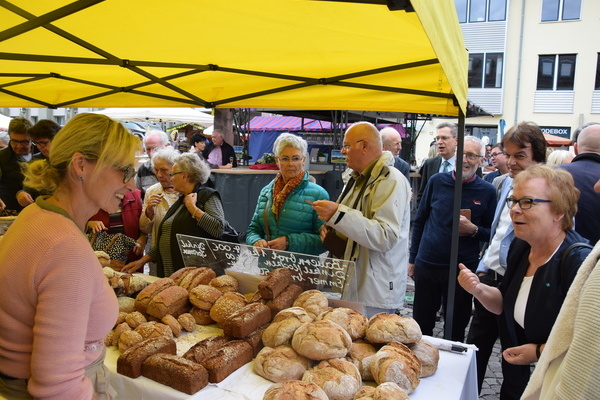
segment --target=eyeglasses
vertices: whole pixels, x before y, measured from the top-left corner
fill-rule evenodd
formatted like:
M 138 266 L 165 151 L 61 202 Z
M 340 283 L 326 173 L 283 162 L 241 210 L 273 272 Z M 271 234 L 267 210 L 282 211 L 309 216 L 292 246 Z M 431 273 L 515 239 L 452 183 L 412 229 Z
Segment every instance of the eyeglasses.
M 448 140 L 453 138 L 453 136 L 436 136 L 434 139 L 437 141 L 443 140 L 442 141 Z
M 282 157 L 278 157 L 279 161 L 289 163 L 287 162 L 298 163 L 303 161 L 303 157 L 296 156 L 290 157 L 284 156 Z
M 492 157 L 496 157 L 500 155 L 504 155 L 504 152 L 493 152 L 495 153 L 491 153 L 490 156 Z
M 353 145 L 357 143 L 365 141 L 365 139 L 360 139 L 362 140 L 355 141 L 354 143 L 350 144 L 344 144 L 341 149 L 343 150 L 347 150 Z
M 169 173 L 169 176 L 172 177 L 178 174 L 184 173 L 182 172 L 184 171 L 181 171 L 177 172 Z
M 128 183 L 135 175 L 137 171 L 136 171 L 134 167 L 130 165 L 128 166 L 124 166 L 116 164 L 115 167 L 116 168 L 124 174 L 123 179 L 123 183 Z
M 31 140 L 23 140 L 19 141 L 19 140 L 10 139 L 10 142 L 16 145 L 27 146 L 31 145 Z
M 538 203 L 550 203 L 553 201 L 544 199 L 530 198 L 526 198 L 516 199 L 513 197 L 508 197 L 506 200 L 507 207 L 510 209 L 516 204 L 518 203 L 521 210 L 526 210 L 531 209 L 532 206 Z
M 32 143 L 38 147 L 45 147 L 49 145 L 50 143 L 50 141 L 48 140 L 44 141 L 37 141 Z
M 472 153 L 464 153 L 464 155 L 468 160 L 472 161 L 476 161 L 483 156 Z

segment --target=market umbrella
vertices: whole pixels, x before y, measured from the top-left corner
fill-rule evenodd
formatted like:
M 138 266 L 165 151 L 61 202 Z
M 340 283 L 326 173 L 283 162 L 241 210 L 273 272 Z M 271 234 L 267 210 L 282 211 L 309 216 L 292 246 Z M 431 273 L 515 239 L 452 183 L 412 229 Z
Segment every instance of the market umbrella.
M 190 108 L 109 108 L 93 112 L 108 116 L 116 120 L 127 121 L 132 121 L 141 120 L 159 122 L 171 122 L 192 123 L 207 127 L 212 126 L 214 121 L 214 117 L 206 113 Z
M 545 139 L 548 146 L 551 147 L 557 147 L 570 146 L 573 144 L 571 139 L 566 138 L 546 133 L 543 133 Z

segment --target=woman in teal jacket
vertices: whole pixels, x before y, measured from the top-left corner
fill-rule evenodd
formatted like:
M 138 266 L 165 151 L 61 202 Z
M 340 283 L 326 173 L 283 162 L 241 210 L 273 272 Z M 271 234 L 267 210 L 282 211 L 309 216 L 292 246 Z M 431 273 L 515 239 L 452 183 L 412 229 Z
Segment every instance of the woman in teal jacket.
M 307 201 L 325 200 L 329 199 L 328 193 L 320 186 L 310 181 L 308 172 L 303 169 L 307 151 L 307 144 L 305 140 L 295 135 L 288 133 L 282 133 L 276 140 L 274 144 L 274 150 L 279 171 L 275 179 L 262 189 L 258 199 L 257 206 L 247 231 L 246 242 L 249 245 L 306 254 L 317 255 L 327 251 L 323 248 L 319 233 L 323 223 Z

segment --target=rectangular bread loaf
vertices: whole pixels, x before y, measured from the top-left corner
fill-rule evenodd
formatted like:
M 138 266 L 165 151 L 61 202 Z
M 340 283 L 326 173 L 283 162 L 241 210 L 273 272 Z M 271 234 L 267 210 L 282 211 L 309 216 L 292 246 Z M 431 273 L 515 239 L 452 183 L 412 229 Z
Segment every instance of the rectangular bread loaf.
M 253 351 L 253 357 L 257 357 L 256 356 L 264 346 L 262 340 L 262 335 L 264 331 L 269 325 L 269 322 L 254 331 L 247 336 L 242 339 L 248 343 L 252 347 Z
M 221 335 L 217 336 L 213 336 L 200 341 L 193 345 L 183 356 L 185 358 L 191 361 L 195 362 L 200 363 L 204 360 L 214 355 L 218 349 L 230 340 Z
M 280 311 L 287 308 L 292 307 L 294 300 L 302 293 L 303 289 L 299 286 L 295 284 L 290 284 L 277 296 L 273 299 L 268 300 L 266 304 L 271 310 L 272 318 Z
M 269 307 L 261 303 L 251 303 L 236 311 L 225 318 L 223 322 L 223 330 L 224 334 L 230 336 L 241 339 L 247 336 L 254 331 L 271 320 L 271 311 Z
M 252 360 L 253 356 L 253 352 L 251 347 L 247 342 L 240 340 L 233 340 L 225 344 L 211 357 L 204 360 L 201 364 L 205 367 L 208 372 L 209 378 L 209 382 L 214 383 L 220 382 L 236 370 Z
M 161 354 L 156 354 L 146 359 L 142 365 L 142 375 L 157 382 L 163 384 L 190 395 L 194 394 L 203 388 L 208 384 L 208 375 L 206 369 L 201 365 L 181 357 L 175 355 Z
M 142 375 L 142 364 L 145 359 L 155 354 L 162 353 L 175 355 L 177 350 L 175 341 L 171 338 L 168 338 L 164 336 L 160 336 L 147 339 L 135 344 L 120 355 L 117 361 L 117 372 L 131 378 L 136 378 Z
M 292 276 L 291 271 L 287 268 L 277 268 L 279 269 L 272 270 L 265 279 L 258 284 L 258 291 L 263 299 L 273 299 L 287 287 L 292 281 Z
M 161 291 L 152 298 L 148 304 L 147 309 L 147 313 L 157 318 L 161 319 L 168 314 L 173 314 L 177 312 L 182 313 L 180 311 L 188 305 L 188 291 L 180 286 L 171 286 Z

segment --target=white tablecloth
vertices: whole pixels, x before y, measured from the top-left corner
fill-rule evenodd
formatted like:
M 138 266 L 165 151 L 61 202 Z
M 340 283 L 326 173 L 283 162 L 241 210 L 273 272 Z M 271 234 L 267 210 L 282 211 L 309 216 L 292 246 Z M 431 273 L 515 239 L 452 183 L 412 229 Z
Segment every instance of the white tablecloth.
M 218 384 L 210 384 L 195 394 L 191 396 L 158 383 L 142 376 L 133 380 L 116 372 L 116 362 L 120 352 L 113 346 L 108 348 L 105 363 L 110 372 L 110 382 L 119 395 L 117 400 L 127 400 L 131 399 L 150 400 L 200 399 L 205 400 L 259 400 L 263 398 L 264 393 L 273 383 L 253 373 L 253 362 L 247 364 Z M 440 359 L 437 372 L 432 376 L 421 379 L 421 383 L 410 396 L 410 400 L 429 400 L 439 398 L 447 400 L 470 400 L 478 398 L 475 355 L 473 350 L 469 349 L 466 353 L 453 353 L 445 351 L 440 351 Z M 178 354 L 183 354 L 194 342 L 219 333 L 219 329 L 213 326 L 203 327 L 199 326 L 199 330 L 193 334 L 183 336 L 178 339 Z M 448 341 L 439 338 L 423 337 L 435 344 Z

